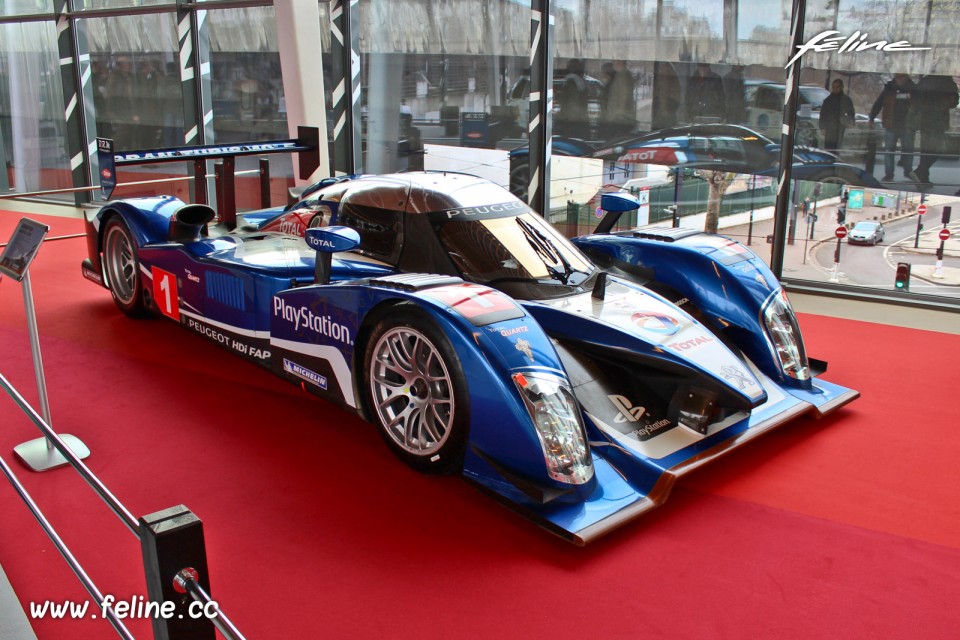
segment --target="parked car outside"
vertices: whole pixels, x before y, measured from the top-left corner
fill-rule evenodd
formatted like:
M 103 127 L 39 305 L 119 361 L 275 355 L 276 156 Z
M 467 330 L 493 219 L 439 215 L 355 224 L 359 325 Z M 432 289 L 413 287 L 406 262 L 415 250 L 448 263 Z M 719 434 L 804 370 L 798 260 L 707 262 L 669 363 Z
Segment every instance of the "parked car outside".
M 782 124 L 785 84 L 758 80 L 745 80 L 745 100 L 747 115 L 747 126 L 775 139 L 779 139 Z M 819 118 L 821 105 L 829 94 L 827 89 L 814 85 L 800 85 L 798 90 L 797 143 L 817 148 L 821 142 L 819 134 Z M 859 149 L 866 147 L 865 137 L 869 134 L 867 115 L 857 113 L 854 126 L 846 130 L 845 147 Z

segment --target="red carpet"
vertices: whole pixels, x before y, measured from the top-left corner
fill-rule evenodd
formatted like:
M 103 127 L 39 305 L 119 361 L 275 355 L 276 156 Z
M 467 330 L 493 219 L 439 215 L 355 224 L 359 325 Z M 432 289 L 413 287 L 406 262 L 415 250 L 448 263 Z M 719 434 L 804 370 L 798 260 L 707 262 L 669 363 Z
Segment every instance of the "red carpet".
M 93 452 L 86 462 L 137 517 L 183 503 L 204 521 L 213 595 L 248 638 L 536 638 L 556 635 L 589 638 L 955 638 L 960 582 L 960 431 L 952 404 L 958 377 L 940 363 L 960 362 L 960 337 L 810 315 L 800 317 L 811 354 L 830 360 L 829 379 L 860 389 L 864 397 L 828 419 L 791 424 L 680 482 L 665 506 L 584 550 L 569 546 L 511 513 L 457 478 L 429 478 L 408 470 L 389 453 L 372 427 L 163 320 L 131 321 L 117 313 L 107 292 L 82 279 L 83 239 L 51 241 L 42 248 L 32 273 L 53 422 L 58 431 L 79 436 Z M 39 434 L 4 393 L 0 399 L 0 454 L 12 466 L 103 592 L 124 598 L 145 592 L 138 542 L 73 471 L 63 469 L 36 475 L 15 462 L 11 447 Z M 88 597 L 12 489 L 0 480 L 0 562 L 23 603 Z M 0 371 L 32 400 L 36 397 L 20 287 L 5 277 L 0 283 Z M 39 639 L 117 637 L 104 620 L 34 620 Z M 128 625 L 137 637 L 151 638 L 148 624 L 134 620 Z M 0 240 L 14 227 L 0 213 Z M 79 221 L 54 221 L 65 229 Z

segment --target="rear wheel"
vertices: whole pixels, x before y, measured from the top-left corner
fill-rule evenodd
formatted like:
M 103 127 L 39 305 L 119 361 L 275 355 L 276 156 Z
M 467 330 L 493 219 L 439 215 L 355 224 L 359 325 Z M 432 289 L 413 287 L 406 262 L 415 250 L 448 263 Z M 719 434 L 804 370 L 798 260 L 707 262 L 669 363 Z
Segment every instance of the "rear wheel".
M 448 340 L 425 313 L 417 310 L 403 310 L 380 321 L 374 328 L 365 350 L 364 385 L 370 414 L 388 445 L 409 466 L 426 473 L 447 473 L 458 471 L 462 466 L 469 428 L 469 399 L 465 377 L 455 353 Z
M 103 266 L 114 301 L 121 311 L 131 317 L 144 317 L 149 314 L 145 299 L 136 244 L 128 227 L 121 219 L 114 217 L 107 222 L 103 238 Z

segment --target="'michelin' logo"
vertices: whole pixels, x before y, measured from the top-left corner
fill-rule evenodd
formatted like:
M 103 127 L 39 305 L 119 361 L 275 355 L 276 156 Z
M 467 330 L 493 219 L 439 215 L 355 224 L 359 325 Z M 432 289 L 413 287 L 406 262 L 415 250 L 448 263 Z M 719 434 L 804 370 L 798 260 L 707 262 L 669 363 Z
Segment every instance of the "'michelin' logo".
M 821 52 L 832 51 L 839 53 L 859 52 L 871 49 L 887 52 L 904 51 L 918 51 L 929 50 L 931 47 L 914 47 L 907 41 L 900 41 L 890 42 L 883 40 L 872 42 L 867 41 L 868 35 L 859 31 L 848 37 L 841 35 L 839 31 L 827 30 L 818 34 L 802 45 L 797 45 L 798 52 L 790 59 L 785 68 L 789 68 L 796 60 L 809 51 Z

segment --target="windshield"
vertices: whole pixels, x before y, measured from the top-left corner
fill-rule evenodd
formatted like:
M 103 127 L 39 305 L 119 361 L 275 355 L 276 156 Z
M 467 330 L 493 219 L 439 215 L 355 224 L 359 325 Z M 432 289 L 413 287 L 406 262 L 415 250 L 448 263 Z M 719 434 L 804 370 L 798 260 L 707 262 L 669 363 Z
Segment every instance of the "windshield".
M 877 223 L 866 221 L 857 222 L 853 229 L 867 231 L 872 231 L 876 229 Z
M 455 263 L 465 279 L 492 286 L 505 281 L 529 281 L 545 284 L 577 286 L 593 274 L 593 267 L 582 253 L 540 217 L 529 210 L 518 215 L 500 216 L 469 220 L 445 220 L 438 223 L 437 236 Z

